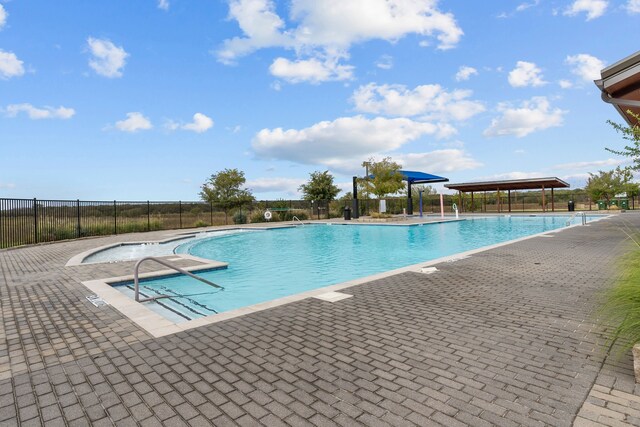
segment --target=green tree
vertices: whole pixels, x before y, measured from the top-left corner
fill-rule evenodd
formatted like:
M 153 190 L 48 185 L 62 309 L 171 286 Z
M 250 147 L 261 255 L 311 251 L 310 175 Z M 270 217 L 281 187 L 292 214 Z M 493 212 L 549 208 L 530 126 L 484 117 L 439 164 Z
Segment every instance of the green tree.
M 334 183 L 334 177 L 327 171 L 322 172 L 316 171 L 312 173 L 311 172 L 309 180 L 306 184 L 302 184 L 299 189 L 303 194 L 304 200 L 334 200 L 340 191 L 340 190 Z
M 366 191 L 376 195 L 380 200 L 387 195 L 397 193 L 403 189 L 404 185 L 402 181 L 402 176 L 399 172 L 401 165 L 392 161 L 390 157 L 387 157 L 378 162 L 372 158 L 362 164 L 367 164 L 370 175 L 362 181 L 363 187 Z
M 628 168 L 635 170 L 640 170 L 640 115 L 636 114 L 631 111 L 626 112 L 634 118 L 635 118 L 636 124 L 632 125 L 624 125 L 616 123 L 610 120 L 606 121 L 619 133 L 622 134 L 622 138 L 632 143 L 626 145 L 623 150 L 616 150 L 608 148 L 604 148 L 608 151 L 615 154 L 631 158 L 634 164 Z
M 235 169 L 225 169 L 214 174 L 202 185 L 200 195 L 201 199 L 210 203 L 214 206 L 223 209 L 225 214 L 225 224 L 228 224 L 228 214 L 231 209 L 238 208 L 255 200 L 250 190 L 246 188 L 242 188 L 246 181 L 244 172 Z
M 600 170 L 597 175 L 591 173 L 585 188 L 592 200 L 606 200 L 608 205 L 610 200 L 617 194 L 625 192 L 632 177 L 631 171 L 619 167 L 614 170 L 605 172 Z

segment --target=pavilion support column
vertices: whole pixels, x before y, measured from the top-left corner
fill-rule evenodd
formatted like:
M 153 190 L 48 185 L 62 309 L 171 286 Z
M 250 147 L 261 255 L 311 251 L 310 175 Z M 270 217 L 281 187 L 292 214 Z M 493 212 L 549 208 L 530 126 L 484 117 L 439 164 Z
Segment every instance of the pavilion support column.
M 482 212 L 486 213 L 486 190 L 484 191 L 483 202 L 483 207 Z
M 511 190 L 508 190 L 508 212 L 511 212 Z
M 474 193 L 472 190 L 471 195 L 471 212 L 474 212 Z
M 413 215 L 413 206 L 412 199 L 411 186 L 411 182 L 412 181 L 408 180 L 408 190 L 407 209 L 407 214 L 409 215 Z
M 463 211 L 462 200 L 462 191 L 459 190 L 458 197 L 458 209 L 461 213 Z
M 554 189 L 552 186 L 551 191 L 551 202 L 552 212 L 555 212 L 554 205 Z
M 352 208 L 352 216 L 355 220 L 359 218 L 359 205 L 358 201 L 357 182 L 357 178 L 355 175 L 353 178 L 353 190 L 352 195 L 353 193 L 352 205 L 351 210 Z
M 496 191 L 497 195 L 497 212 L 500 213 L 501 211 L 501 207 L 500 192 L 499 187 Z
M 546 212 L 546 205 L 545 192 L 545 188 L 546 187 L 542 186 L 542 211 L 545 212 Z

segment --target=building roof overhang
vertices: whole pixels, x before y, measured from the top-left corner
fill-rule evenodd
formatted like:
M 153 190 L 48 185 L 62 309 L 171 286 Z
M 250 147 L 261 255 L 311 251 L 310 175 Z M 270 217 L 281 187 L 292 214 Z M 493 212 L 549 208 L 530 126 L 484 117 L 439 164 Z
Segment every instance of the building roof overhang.
M 605 68 L 601 72 L 601 79 L 593 81 L 601 91 L 601 96 L 604 101 L 613 105 L 616 109 L 625 119 L 629 125 L 639 125 L 638 121 L 628 112 L 631 111 L 636 114 L 640 114 L 640 51 L 639 51 Z

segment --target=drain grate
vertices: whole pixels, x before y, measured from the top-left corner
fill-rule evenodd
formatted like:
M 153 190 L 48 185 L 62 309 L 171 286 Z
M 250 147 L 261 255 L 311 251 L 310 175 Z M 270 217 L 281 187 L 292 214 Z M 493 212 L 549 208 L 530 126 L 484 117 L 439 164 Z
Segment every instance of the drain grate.
M 100 297 L 96 295 L 91 295 L 86 297 L 87 300 L 97 307 L 101 307 L 109 304 Z

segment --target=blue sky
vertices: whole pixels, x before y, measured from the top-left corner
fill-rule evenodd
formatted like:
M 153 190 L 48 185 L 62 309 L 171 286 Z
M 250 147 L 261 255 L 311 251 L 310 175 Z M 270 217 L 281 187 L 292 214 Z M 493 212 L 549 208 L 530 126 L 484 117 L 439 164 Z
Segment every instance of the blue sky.
M 447 176 L 452 182 L 554 176 L 567 180 L 575 187 L 583 185 L 589 172 L 611 169 L 625 162 L 603 149 L 624 145 L 605 120 L 623 121 L 612 107 L 602 102 L 592 80 L 599 77 L 600 69 L 637 51 L 640 0 L 475 1 L 397 0 L 199 0 L 84 1 L 0 0 L 0 197 L 49 198 L 96 200 L 196 200 L 200 186 L 215 171 L 234 167 L 246 172 L 247 184 L 258 198 L 298 198 L 297 188 L 314 170 L 330 170 L 341 187 L 348 189 L 352 176 L 365 174 L 360 165 L 365 159 L 390 156 L 405 168 Z

